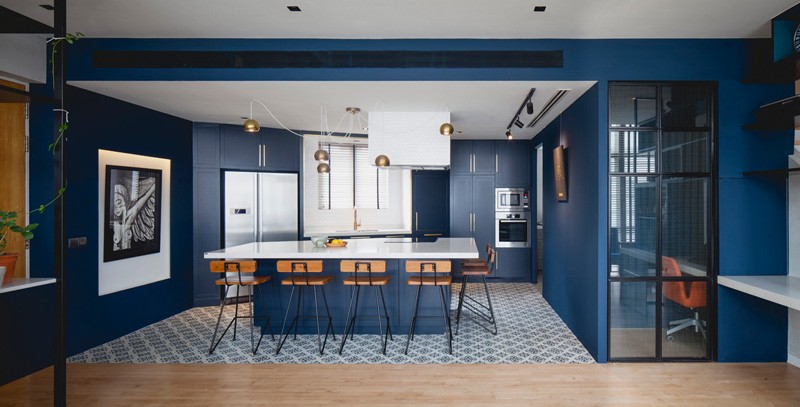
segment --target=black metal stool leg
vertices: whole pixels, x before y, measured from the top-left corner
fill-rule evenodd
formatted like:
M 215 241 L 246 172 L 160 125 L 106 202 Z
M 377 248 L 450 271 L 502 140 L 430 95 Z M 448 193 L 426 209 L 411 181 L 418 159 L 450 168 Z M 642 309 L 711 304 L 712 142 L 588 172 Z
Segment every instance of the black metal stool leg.
M 385 334 L 383 331 L 382 324 L 382 317 L 388 317 L 388 315 L 381 316 L 381 308 L 379 294 L 377 289 L 381 287 L 379 286 L 373 288 L 375 296 L 376 304 L 376 311 L 377 319 L 379 323 L 379 329 L 378 333 L 382 343 L 383 347 L 382 353 L 385 354 L 386 340 L 388 334 L 388 330 Z M 387 322 L 388 325 L 388 319 Z
M 236 295 L 235 310 L 235 314 L 233 328 L 233 340 L 237 339 L 236 338 L 237 325 L 238 315 L 239 301 L 238 301 L 240 293 L 239 290 L 240 285 L 236 285 Z
M 214 333 L 212 336 L 211 343 L 209 349 L 209 354 L 212 354 L 215 348 L 216 348 L 215 341 L 221 319 L 223 313 L 225 302 L 226 297 L 228 292 L 229 286 L 226 286 L 225 291 L 221 299 L 220 304 L 220 309 Z M 221 335 L 220 340 L 223 339 Z M 224 332 L 223 335 L 224 337 Z
M 355 301 L 355 306 L 354 306 L 352 319 L 354 325 L 357 318 L 357 314 L 360 297 L 360 286 L 356 286 L 355 288 L 357 291 Z M 350 338 L 352 341 L 354 334 L 355 328 L 353 327 L 350 331 Z
M 260 285 L 256 285 L 265 315 L 266 318 L 265 327 L 269 329 L 271 340 L 275 340 L 274 332 L 271 323 L 271 316 L 267 308 L 266 302 L 264 298 L 263 291 Z M 263 336 L 264 329 L 261 330 Z
M 345 328 L 340 346 L 339 353 L 341 355 L 348 336 L 348 333 L 352 323 L 353 322 L 350 316 L 351 314 L 354 298 L 357 291 L 357 286 L 352 287 L 351 297 L 349 302 Z
M 312 291 L 314 295 L 315 314 L 315 318 L 317 330 L 317 336 L 318 348 L 321 356 L 324 352 L 324 347 L 321 342 L 321 336 L 319 322 L 319 315 L 316 291 L 316 286 L 312 286 Z
M 459 300 L 457 308 L 456 325 L 456 330 L 455 334 L 458 335 L 459 331 L 460 323 L 460 319 L 462 311 L 463 301 L 465 293 L 468 278 L 465 274 L 463 277 L 459 295 Z
M 295 319 L 296 323 L 294 327 L 294 335 L 293 340 L 297 340 L 297 333 L 299 325 L 299 322 L 304 314 L 301 308 L 302 304 L 302 296 L 305 286 L 298 286 L 298 296 L 297 309 Z
M 449 314 L 447 310 L 444 291 L 444 286 L 439 286 L 440 290 L 440 294 L 442 309 L 442 313 L 444 321 L 444 326 L 446 333 L 448 336 L 448 344 L 449 352 L 452 356 L 452 340 L 453 336 Z
M 321 285 L 321 290 L 326 311 L 328 316 L 330 333 L 331 333 L 333 341 L 334 340 L 336 340 L 335 333 L 333 329 L 331 312 L 330 313 L 326 296 L 324 288 L 324 284 L 322 287 Z M 328 331 L 326 328 L 326 338 L 327 340 Z
M 417 316 L 417 312 L 419 304 L 420 292 L 422 286 L 419 285 L 417 290 L 415 302 L 415 306 L 412 318 L 410 325 L 409 333 L 407 339 L 407 343 L 404 352 L 407 356 L 410 342 L 413 338 L 415 327 Z
M 250 308 L 249 318 L 250 324 L 251 349 L 254 356 L 256 352 L 254 336 L 254 312 L 253 291 L 253 287 L 251 284 L 248 291 L 248 297 Z
M 485 276 L 482 276 L 483 282 L 484 287 L 488 304 L 489 310 L 491 317 L 491 322 L 494 327 L 493 335 L 497 335 L 498 332 L 497 323 L 493 310 L 493 308 L 488 287 Z
M 287 307 L 282 327 L 280 333 L 281 336 L 278 345 L 277 345 L 275 354 L 278 355 L 284 343 L 288 336 L 291 331 L 292 325 L 290 325 L 288 330 L 286 330 L 286 334 L 284 334 L 285 328 L 286 328 L 286 324 L 291 307 L 292 298 L 295 290 L 295 286 L 292 286 L 292 291 L 291 289 L 289 300 L 287 304 Z M 295 324 L 297 320 L 297 314 L 292 323 Z
M 385 299 L 382 290 L 382 286 L 378 286 L 378 289 L 381 297 L 382 305 L 383 303 L 384 314 L 386 317 L 388 338 L 392 340 L 394 340 L 393 339 L 390 326 L 391 326 L 390 322 L 390 318 L 387 309 L 385 302 Z M 385 352 L 385 345 L 384 347 L 384 354 Z

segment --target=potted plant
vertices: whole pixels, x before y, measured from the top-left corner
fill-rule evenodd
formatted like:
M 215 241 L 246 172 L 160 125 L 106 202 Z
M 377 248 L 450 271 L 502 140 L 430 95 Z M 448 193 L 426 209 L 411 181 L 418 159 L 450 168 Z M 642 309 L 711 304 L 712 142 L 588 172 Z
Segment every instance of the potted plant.
M 8 283 L 13 277 L 19 253 L 9 253 L 5 251 L 8 240 L 8 235 L 12 232 L 20 234 L 26 241 L 32 239 L 34 235 L 32 232 L 38 225 L 37 223 L 28 224 L 27 226 L 19 226 L 17 223 L 17 217 L 18 215 L 16 211 L 4 211 L 0 210 L 0 266 L 6 266 L 6 272 L 2 284 Z

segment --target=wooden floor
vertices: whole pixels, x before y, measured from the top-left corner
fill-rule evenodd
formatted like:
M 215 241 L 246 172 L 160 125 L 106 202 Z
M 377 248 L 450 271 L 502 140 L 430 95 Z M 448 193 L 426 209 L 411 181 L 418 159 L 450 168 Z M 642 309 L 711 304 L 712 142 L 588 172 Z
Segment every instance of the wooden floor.
M 185 405 L 190 406 L 221 405 L 334 405 L 460 405 L 546 405 L 709 406 L 800 406 L 800 369 L 786 364 L 699 364 L 513 365 L 277 365 L 261 364 L 234 365 L 166 364 L 150 365 L 128 364 L 69 364 L 68 369 L 68 403 L 74 406 Z M 0 388 L 0 406 L 39 406 L 51 404 L 52 390 L 52 369 L 47 369 Z

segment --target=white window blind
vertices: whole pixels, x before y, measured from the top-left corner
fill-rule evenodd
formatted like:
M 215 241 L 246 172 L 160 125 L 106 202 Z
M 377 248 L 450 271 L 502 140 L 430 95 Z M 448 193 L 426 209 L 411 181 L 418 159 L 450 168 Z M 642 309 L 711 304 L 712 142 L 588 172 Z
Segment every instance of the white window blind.
M 366 145 L 356 145 L 320 143 L 320 148 L 324 149 L 329 152 L 330 173 L 324 174 L 319 174 L 319 209 L 348 209 L 353 207 L 370 209 L 381 209 L 388 208 L 389 194 L 388 190 L 389 184 L 388 170 L 373 166 Z

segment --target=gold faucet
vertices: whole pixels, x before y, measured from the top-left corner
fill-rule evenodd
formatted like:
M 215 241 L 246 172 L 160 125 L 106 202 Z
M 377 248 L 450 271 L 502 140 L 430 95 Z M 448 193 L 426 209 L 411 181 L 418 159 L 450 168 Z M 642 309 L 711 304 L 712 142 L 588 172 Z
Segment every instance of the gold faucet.
M 361 222 L 358 220 L 357 215 L 357 209 L 354 205 L 353 209 L 354 219 L 353 230 L 359 230 L 357 229 L 361 226 Z

